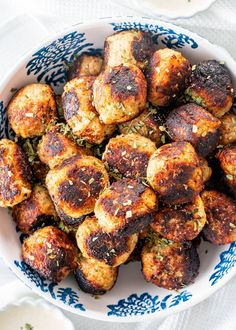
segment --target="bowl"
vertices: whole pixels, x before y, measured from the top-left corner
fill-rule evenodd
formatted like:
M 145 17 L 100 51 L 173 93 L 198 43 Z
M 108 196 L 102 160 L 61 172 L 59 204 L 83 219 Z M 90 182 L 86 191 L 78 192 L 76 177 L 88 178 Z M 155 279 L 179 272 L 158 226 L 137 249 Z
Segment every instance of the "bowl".
M 185 309 L 196 304 L 205 299 L 231 279 L 236 273 L 236 243 L 222 246 L 215 246 L 205 242 L 200 245 L 199 252 L 201 263 L 199 274 L 194 283 L 176 292 L 162 289 L 144 281 L 138 261 L 120 267 L 120 272 L 117 283 L 113 290 L 98 298 L 91 295 L 86 294 L 79 290 L 75 280 L 72 275 L 60 283 L 51 283 L 45 280 L 32 270 L 22 261 L 20 245 L 21 234 L 17 232 L 9 211 L 5 209 L 0 209 L 0 252 L 7 265 L 26 285 L 47 300 L 62 308 L 82 316 L 106 321 L 119 322 L 140 321 L 163 317 Z M 12 138 L 12 132 L 9 127 L 6 112 L 6 107 L 12 95 L 12 91 L 32 82 L 45 82 L 51 85 L 56 92 L 60 92 L 65 81 L 66 68 L 64 64 L 72 59 L 73 54 L 87 51 L 94 53 L 101 51 L 105 37 L 117 31 L 134 28 L 151 32 L 155 43 L 161 48 L 168 47 L 182 52 L 193 64 L 206 59 L 214 59 L 225 62 L 230 71 L 236 84 L 236 64 L 232 58 L 224 49 L 212 44 L 196 34 L 177 26 L 157 20 L 131 17 L 119 17 L 102 19 L 91 22 L 74 25 L 69 29 L 55 35 L 26 54 L 22 58 L 0 84 L 0 137 Z

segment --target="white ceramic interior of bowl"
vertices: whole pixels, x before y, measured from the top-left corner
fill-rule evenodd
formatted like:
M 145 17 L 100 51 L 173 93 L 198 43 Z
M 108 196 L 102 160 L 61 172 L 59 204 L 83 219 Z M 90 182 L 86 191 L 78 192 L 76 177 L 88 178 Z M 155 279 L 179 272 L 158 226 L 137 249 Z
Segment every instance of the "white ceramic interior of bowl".
M 199 251 L 201 263 L 199 275 L 194 283 L 178 292 L 165 290 L 145 282 L 142 275 L 140 263 L 136 262 L 121 266 L 117 283 L 111 291 L 98 299 L 79 290 L 77 285 L 72 275 L 57 285 L 44 280 L 31 270 L 22 262 L 19 237 L 8 210 L 0 209 L 0 253 L 11 270 L 29 287 L 46 299 L 63 308 L 79 315 L 109 321 L 139 321 L 162 317 L 185 309 L 205 299 L 222 286 L 236 273 L 236 244 L 221 246 L 215 246 L 205 242 L 200 247 Z M 9 137 L 11 131 L 7 128 L 8 123 L 5 112 L 7 104 L 12 95 L 11 88 L 19 88 L 31 82 L 42 81 L 50 82 L 52 86 L 57 92 L 61 90 L 65 80 L 63 62 L 72 60 L 72 54 L 87 50 L 92 51 L 103 48 L 104 38 L 116 31 L 133 28 L 151 31 L 155 40 L 160 48 L 171 47 L 182 52 L 193 64 L 206 59 L 213 59 L 224 61 L 230 70 L 234 79 L 234 85 L 236 80 L 236 64 L 229 54 L 221 48 L 212 44 L 195 34 L 176 26 L 157 20 L 128 17 L 121 17 L 117 18 L 108 18 L 87 23 L 73 26 L 68 30 L 54 36 L 23 57 L 7 76 L 0 86 L 0 106 L 1 116 L 0 120 L 1 128 L 0 133 L 1 137 L 5 135 Z

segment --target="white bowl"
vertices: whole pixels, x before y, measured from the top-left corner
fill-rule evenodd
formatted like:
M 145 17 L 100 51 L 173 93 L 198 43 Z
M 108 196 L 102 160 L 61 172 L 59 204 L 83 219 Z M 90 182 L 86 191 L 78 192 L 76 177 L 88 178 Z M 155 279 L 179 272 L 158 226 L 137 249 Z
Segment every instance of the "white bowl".
M 19 238 L 20 234 L 16 232 L 15 226 L 8 211 L 0 208 L 0 251 L 6 263 L 19 278 L 29 287 L 46 299 L 62 308 L 77 314 L 100 320 L 125 322 L 132 321 L 139 321 L 162 317 L 185 309 L 196 304 L 205 299 L 222 286 L 236 274 L 236 243 L 224 246 L 215 246 L 205 242 L 200 247 L 199 251 L 201 263 L 199 275 L 193 284 L 177 292 L 165 290 L 145 282 L 140 269 L 140 264 L 136 262 L 120 267 L 120 272 L 116 286 L 108 293 L 97 300 L 92 296 L 80 291 L 72 275 L 59 284 L 51 283 L 43 279 L 36 273 L 31 271 L 22 260 Z M 156 20 L 130 17 L 108 18 L 73 26 L 68 30 L 54 36 L 49 40 L 43 43 L 22 58 L 0 85 L 0 101 L 1 115 L 0 120 L 1 126 L 0 137 L 11 136 L 5 109 L 12 95 L 11 88 L 19 88 L 28 83 L 36 81 L 50 83 L 56 91 L 60 91 L 65 80 L 65 71 L 64 62 L 70 61 L 74 53 L 90 50 L 94 52 L 103 47 L 104 38 L 117 30 L 134 28 L 152 31 L 154 40 L 162 48 L 168 46 L 181 51 L 193 64 L 205 59 L 213 59 L 224 61 L 230 70 L 234 79 L 234 85 L 236 80 L 236 64 L 229 54 L 221 48 L 212 44 L 195 34 L 176 26 Z

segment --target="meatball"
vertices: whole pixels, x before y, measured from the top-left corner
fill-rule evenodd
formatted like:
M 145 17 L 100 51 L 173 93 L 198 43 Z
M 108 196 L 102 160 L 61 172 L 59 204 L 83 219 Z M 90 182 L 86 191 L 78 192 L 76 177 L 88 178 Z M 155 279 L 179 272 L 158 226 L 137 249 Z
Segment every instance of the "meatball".
M 235 196 L 236 198 L 236 145 L 227 145 L 229 146 L 225 146 L 218 154 L 217 157 L 220 163 L 220 165 L 223 171 L 225 176 L 225 180 L 227 184 L 230 188 L 232 192 Z
M 204 158 L 199 156 L 199 160 L 201 169 L 202 169 L 203 181 L 204 183 L 207 182 L 210 178 L 212 174 L 212 170 L 210 166 L 208 164 L 207 160 Z
M 112 67 L 122 65 L 120 64 L 127 65 L 131 64 L 135 65 L 141 69 L 144 69 L 147 65 L 150 57 L 153 51 L 153 46 L 152 39 L 150 34 L 146 32 L 135 30 L 127 30 L 125 31 L 117 32 L 112 35 L 108 36 L 105 41 L 104 48 L 104 58 L 105 66 Z
M 147 169 L 147 179 L 149 183 L 160 196 L 161 200 L 166 204 L 180 204 L 190 202 L 199 194 L 203 187 L 203 176 L 198 157 L 194 149 L 190 143 L 186 142 L 175 142 L 161 146 L 152 156 L 149 161 Z
M 154 142 L 138 134 L 131 133 L 131 134 L 117 136 L 111 139 L 107 145 L 104 153 L 103 154 L 103 160 L 108 166 L 111 172 L 115 172 L 119 176 L 123 176 L 129 178 L 135 178 L 146 177 L 147 166 L 149 159 L 153 153 L 157 150 Z
M 233 88 L 232 81 L 230 73 L 224 64 L 219 63 L 215 60 L 210 60 L 206 61 L 203 61 L 193 67 L 190 86 L 186 89 L 186 95 L 195 102 L 205 108 L 218 118 L 222 117 L 225 113 L 229 111 L 232 105 L 233 101 Z
M 115 182 L 113 182 L 111 186 L 103 191 L 100 195 L 96 203 L 94 211 L 99 223 L 105 232 L 109 232 L 126 235 L 130 235 L 139 232 L 147 226 L 153 219 L 154 213 L 157 208 L 157 197 L 153 191 L 142 183 L 133 179 L 122 179 Z
M 201 107 L 193 103 L 189 103 L 181 106 L 171 111 L 167 118 L 166 124 L 168 133 L 173 141 L 186 141 L 192 144 L 199 155 L 205 156 L 216 149 L 219 140 L 220 134 L 220 130 L 221 122 L 215 117 L 210 113 Z
M 57 228 L 50 226 L 48 226 L 43 228 L 39 229 L 32 234 L 26 239 L 24 241 L 22 245 L 22 253 L 23 259 L 30 267 L 38 272 L 42 276 L 46 279 L 55 282 L 59 282 L 65 278 L 72 270 L 76 269 L 77 265 L 77 254 L 78 252 L 76 247 L 70 240 L 65 233 Z
M 79 56 L 75 58 L 75 59 L 70 65 L 68 70 L 67 75 L 68 80 L 72 80 L 72 79 L 81 77 L 86 76 L 97 76 L 100 72 L 102 68 L 103 60 L 101 56 L 97 55 L 92 55 L 90 54 L 84 53 Z
M 236 143 L 236 116 L 235 114 L 230 112 L 231 113 L 226 113 L 221 119 L 221 124 L 222 122 L 221 129 L 220 144 L 226 145 L 232 143 Z
M 191 283 L 192 283 L 198 274 L 200 263 L 199 257 L 196 249 L 191 242 L 179 243 L 168 240 L 160 237 L 156 234 L 152 234 L 151 239 L 146 242 L 142 250 L 141 256 L 142 270 L 145 280 L 165 289 L 174 290 L 178 290 Z
M 118 267 L 112 267 L 105 265 L 100 264 L 100 263 L 93 259 L 84 258 L 81 254 L 78 259 L 78 267 L 75 271 L 75 277 L 81 290 L 87 293 L 97 295 L 101 295 L 112 289 L 116 282 L 118 274 Z
M 10 102 L 7 109 L 8 114 L 9 122 L 14 132 L 19 136 L 23 137 L 23 138 L 39 136 L 43 135 L 47 129 L 57 118 L 57 108 L 53 90 L 49 85 L 37 83 L 27 85 L 19 90 L 13 97 Z
M 13 219 L 16 223 L 21 232 L 28 234 L 43 226 L 47 225 L 52 224 L 57 221 L 57 215 L 52 201 L 46 188 L 40 185 L 36 185 L 33 189 L 31 194 L 28 199 L 13 207 Z
M 96 79 L 93 86 L 93 94 L 95 107 L 100 116 L 101 121 L 106 124 L 115 124 L 124 122 L 132 119 L 145 109 L 146 101 L 146 97 L 147 91 L 145 78 L 141 70 L 135 66 L 121 66 L 123 65 L 105 69 Z
M 84 216 L 94 211 L 95 202 L 101 192 L 108 186 L 109 182 L 108 175 L 102 162 L 93 156 L 84 156 L 78 155 L 67 159 L 58 166 L 48 172 L 46 179 L 46 184 L 59 216 L 63 220 L 66 225 L 74 225 L 76 226 L 82 222 L 84 218 Z
M 205 224 L 206 220 L 206 215 L 204 209 L 204 205 L 199 195 L 192 202 L 177 207 L 165 206 L 159 210 L 155 216 L 154 220 L 151 224 L 151 228 L 156 232 L 162 236 L 168 239 L 172 240 L 176 242 L 183 242 L 192 240 L 197 237 L 203 228 Z
M 75 142 L 65 135 L 60 132 L 60 126 L 53 126 L 42 138 L 38 145 L 37 150 L 40 160 L 51 168 L 52 168 L 60 164 L 64 160 L 78 154 L 83 155 L 87 154 L 87 150 L 83 147 L 79 147 Z
M 17 204 L 21 202 L 29 197 L 31 193 L 31 187 L 30 183 L 31 177 L 31 171 L 27 162 L 26 157 L 21 148 L 14 142 L 10 140 L 6 139 L 1 139 L 0 142 L 0 207 L 12 207 Z
M 209 241 L 214 244 L 227 244 L 236 241 L 236 205 L 233 200 L 223 193 L 213 190 L 208 191 L 204 191 L 202 194 L 202 198 L 204 205 L 207 217 L 207 223 L 203 231 L 205 238 Z
M 100 144 L 106 137 L 111 135 L 115 128 L 113 125 L 106 125 L 100 122 L 98 114 L 95 109 L 93 105 L 92 87 L 94 82 L 94 77 L 88 76 L 86 77 L 76 78 L 68 82 L 64 87 L 64 91 L 62 95 L 62 106 L 64 113 L 65 118 L 74 135 L 92 144 Z
M 158 106 L 166 106 L 170 105 L 178 98 L 188 85 L 191 74 L 191 67 L 190 63 L 181 53 L 168 48 L 156 50 L 150 60 L 149 65 L 147 69 L 148 93 L 148 99 L 153 105 Z
M 114 267 L 118 266 L 126 261 L 134 249 L 136 245 L 138 239 L 138 235 L 136 234 L 126 237 L 105 232 L 99 223 L 96 217 L 92 216 L 93 217 L 87 217 L 85 220 L 78 228 L 76 235 L 77 244 L 84 257 L 88 258 L 92 258 L 96 260 L 105 265 L 113 266 Z
M 161 145 L 161 139 L 162 133 L 159 127 L 160 124 L 158 119 L 156 115 L 154 115 L 158 112 L 154 109 L 146 109 L 137 117 L 118 126 L 119 128 L 120 133 L 125 134 L 136 133 L 148 138 L 152 141 L 156 143 L 157 146 Z

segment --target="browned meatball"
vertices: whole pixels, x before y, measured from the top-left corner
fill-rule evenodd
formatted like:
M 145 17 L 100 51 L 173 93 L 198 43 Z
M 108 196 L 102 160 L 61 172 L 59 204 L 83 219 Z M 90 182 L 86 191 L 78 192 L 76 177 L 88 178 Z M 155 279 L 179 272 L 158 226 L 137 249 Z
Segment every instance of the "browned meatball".
M 59 216 L 64 221 L 66 225 L 74 225 L 76 226 L 82 222 L 84 218 L 84 216 L 94 211 L 95 202 L 99 195 L 109 184 L 109 179 L 105 168 L 102 162 L 96 158 L 91 156 L 84 156 L 78 155 L 67 159 L 58 166 L 48 172 L 46 179 L 46 184 Z
M 226 146 L 218 153 L 217 157 L 220 163 L 220 165 L 224 173 L 225 179 L 226 182 L 232 192 L 235 196 L 236 198 L 236 145 L 229 145 L 227 146 Z
M 116 267 L 125 262 L 134 249 L 136 245 L 138 239 L 138 235 L 136 234 L 126 237 L 105 232 L 99 223 L 96 217 L 92 216 L 93 217 L 87 217 L 86 219 L 78 228 L 76 235 L 77 244 L 83 256 L 87 258 L 92 258 L 105 265 Z
M 92 144 L 100 144 L 106 137 L 111 135 L 115 128 L 113 125 L 106 125 L 100 122 L 98 113 L 96 111 L 93 105 L 93 101 L 92 88 L 95 77 L 88 76 L 86 77 L 76 78 L 68 82 L 64 87 L 64 91 L 62 95 L 62 106 L 64 113 L 65 118 L 73 133 L 78 137 L 87 141 Z
M 181 94 L 185 89 L 188 85 L 191 72 L 191 67 L 190 63 L 181 53 L 168 48 L 157 50 L 152 56 L 147 70 L 148 92 L 148 99 L 153 105 L 158 106 L 167 106 L 173 103 Z
M 151 224 L 151 228 L 162 236 L 168 239 L 172 240 L 176 242 L 183 242 L 192 240 L 197 237 L 203 228 L 205 224 L 206 220 L 206 215 L 204 209 L 204 205 L 199 195 L 192 202 L 177 207 L 165 206 L 159 210 L 155 216 L 154 220 Z
M 17 144 L 10 140 L 6 139 L 1 139 L 0 142 L 0 207 L 11 207 L 21 202 L 29 197 L 31 192 L 31 187 L 30 183 L 31 177 L 31 171 L 27 162 L 26 157 L 21 148 Z
M 222 122 L 221 129 L 220 144 L 226 145 L 232 143 L 236 143 L 236 114 L 235 114 L 231 112 L 230 113 L 226 113 L 221 119 L 221 124 Z
M 96 79 L 93 86 L 93 94 L 95 107 L 100 116 L 101 121 L 106 124 L 113 124 L 122 123 L 135 117 L 144 110 L 146 103 L 146 80 L 141 70 L 135 66 L 121 66 L 123 65 L 105 69 Z
M 154 142 L 138 134 L 131 133 L 131 134 L 117 136 L 111 139 L 107 145 L 105 151 L 103 155 L 103 160 L 108 166 L 110 171 L 121 177 L 134 178 L 146 177 L 146 172 L 149 159 L 153 153 L 157 150 Z
M 19 90 L 13 97 L 10 102 L 7 109 L 9 121 L 12 128 L 17 135 L 23 137 L 23 138 L 39 136 L 43 135 L 52 122 L 54 122 L 57 118 L 57 108 L 54 96 L 54 93 L 50 85 L 35 83 L 27 85 Z
M 34 231 L 39 228 L 47 225 L 52 224 L 57 220 L 57 215 L 52 201 L 46 188 L 37 184 L 33 189 L 31 194 L 28 199 L 13 207 L 13 219 L 16 223 L 21 232 L 28 234 Z
M 86 53 L 84 53 L 77 57 L 76 57 L 74 61 L 70 64 L 69 69 L 67 74 L 68 80 L 71 80 L 75 78 L 86 76 L 97 76 L 100 72 L 102 68 L 103 60 L 101 56 L 97 55 L 93 55 Z
M 207 217 L 207 223 L 203 231 L 204 235 L 208 241 L 214 244 L 227 244 L 236 241 L 236 205 L 233 200 L 223 193 L 216 191 L 212 190 L 210 191 L 204 191 L 202 194 L 202 198 L 204 205 Z
M 234 92 L 230 73 L 224 64 L 219 63 L 215 60 L 210 60 L 206 61 L 203 61 L 193 67 L 190 86 L 187 88 L 186 93 L 193 101 L 205 108 L 218 118 L 222 117 L 225 113 L 229 111 L 232 105 Z
M 173 141 L 185 141 L 189 142 L 193 145 L 199 155 L 205 156 L 214 151 L 218 143 L 220 135 L 220 130 L 221 122 L 215 117 L 210 113 L 201 107 L 193 103 L 189 103 L 181 106 L 171 111 L 167 118 L 166 124 L 169 135 Z
M 139 232 L 147 226 L 153 219 L 153 215 L 157 208 L 157 198 L 154 192 L 148 187 L 144 185 L 144 184 L 133 179 L 122 179 L 115 182 L 101 193 L 96 203 L 94 211 L 99 223 L 105 232 L 109 232 L 128 235 Z
M 212 174 L 212 170 L 210 166 L 208 164 L 207 160 L 204 158 L 199 156 L 199 160 L 201 169 L 202 169 L 203 181 L 204 183 L 207 182 L 210 178 Z
M 77 265 L 77 254 L 78 252 L 76 247 L 69 239 L 65 233 L 57 228 L 50 226 L 48 226 L 43 228 L 39 229 L 32 234 L 26 239 L 24 241 L 22 245 L 22 253 L 23 259 L 30 267 L 38 272 L 42 276 L 46 279 L 55 282 L 59 282 L 65 278 L 72 270 L 76 269 Z
M 171 290 L 177 290 L 193 282 L 198 274 L 200 263 L 196 249 L 191 242 L 179 243 L 168 240 L 160 237 L 156 234 L 152 234 L 148 241 L 145 244 L 142 250 L 141 256 L 142 266 L 142 270 L 145 280 L 161 287 Z
M 115 33 L 107 37 L 105 41 L 104 48 L 104 59 L 105 65 L 111 67 L 121 65 L 128 65 L 132 64 L 135 65 L 141 69 L 144 69 L 147 65 L 150 57 L 153 51 L 153 45 L 150 33 L 136 30 L 128 30 Z
M 78 260 L 78 267 L 75 271 L 75 277 L 81 290 L 88 293 L 95 295 L 101 295 L 112 289 L 116 282 L 118 274 L 118 267 L 111 267 L 107 265 L 103 265 L 95 260 L 93 259 L 84 258 L 81 254 Z
M 180 204 L 190 202 L 199 194 L 203 187 L 203 178 L 198 156 L 190 143 L 186 142 L 174 142 L 162 146 L 152 155 L 149 161 L 147 169 L 147 179 L 149 183 L 160 196 L 162 200 L 165 204 Z

